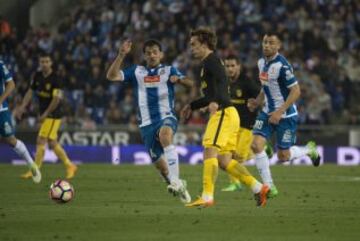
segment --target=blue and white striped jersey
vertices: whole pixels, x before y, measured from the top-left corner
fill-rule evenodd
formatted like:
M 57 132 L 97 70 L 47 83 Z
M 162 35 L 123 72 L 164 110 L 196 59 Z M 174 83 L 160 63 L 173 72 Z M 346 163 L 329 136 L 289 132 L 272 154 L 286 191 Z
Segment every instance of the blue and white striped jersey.
M 159 121 L 168 117 L 176 118 L 174 107 L 174 100 L 175 96 L 174 89 L 174 84 L 169 80 L 171 76 L 175 75 L 183 79 L 184 75 L 174 67 L 160 64 L 158 67 L 150 69 L 144 66 L 136 65 L 132 66 L 121 71 L 120 72 L 125 82 L 131 83 L 134 90 L 135 98 L 137 102 L 138 110 L 139 126 L 143 127 Z
M 12 76 L 10 72 L 7 68 L 3 61 L 0 60 L 0 97 L 5 91 L 5 89 L 6 83 L 12 80 L 13 80 Z M 8 104 L 7 100 L 4 100 L 0 105 L 0 112 L 8 110 Z
M 289 88 L 299 83 L 297 81 L 293 73 L 293 69 L 284 56 L 277 54 L 273 59 L 268 62 L 263 58 L 258 60 L 259 76 L 265 96 L 265 104 L 262 111 L 268 114 L 278 109 L 286 100 L 290 92 Z M 295 104 L 291 105 L 283 115 L 282 118 L 286 118 L 297 115 L 297 109 Z

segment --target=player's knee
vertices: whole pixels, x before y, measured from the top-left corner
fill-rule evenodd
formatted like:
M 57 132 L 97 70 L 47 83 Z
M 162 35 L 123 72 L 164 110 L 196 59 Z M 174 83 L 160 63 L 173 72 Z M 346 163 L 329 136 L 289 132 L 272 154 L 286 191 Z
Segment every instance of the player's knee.
M 36 144 L 39 145 L 45 145 L 46 143 L 46 139 L 41 137 L 38 137 L 37 140 Z
M 49 141 L 48 144 L 49 148 L 53 150 L 57 144 L 57 142 L 55 141 Z
M 258 141 L 254 140 L 251 145 L 251 148 L 254 153 L 259 153 L 264 149 L 264 145 L 263 145 Z
M 164 147 L 170 145 L 172 142 L 172 136 L 173 136 L 171 128 L 161 128 L 160 132 L 159 133 L 159 140 L 162 146 Z
M 277 156 L 279 161 L 284 162 L 289 161 L 290 157 L 290 152 L 286 150 L 282 150 L 284 151 L 278 151 Z

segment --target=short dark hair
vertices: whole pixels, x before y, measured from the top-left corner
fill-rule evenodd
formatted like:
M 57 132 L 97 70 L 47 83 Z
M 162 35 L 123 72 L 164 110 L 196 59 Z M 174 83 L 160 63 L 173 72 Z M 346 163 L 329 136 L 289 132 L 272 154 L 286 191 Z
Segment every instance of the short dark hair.
M 192 30 L 191 29 L 190 36 L 192 37 L 197 36 L 200 43 L 205 44 L 209 47 L 210 50 L 214 50 L 216 49 L 217 41 L 217 37 L 215 31 L 210 28 L 206 27 L 199 27 L 199 28 Z
M 147 47 L 158 46 L 159 50 L 162 51 L 162 47 L 160 42 L 158 40 L 154 39 L 148 39 L 150 40 L 146 40 L 143 45 L 143 53 L 145 53 L 145 50 Z
M 272 31 L 268 31 L 266 32 L 265 32 L 263 36 L 267 35 L 268 36 L 275 36 L 281 41 L 282 38 L 280 33 L 278 32 Z
M 51 60 L 51 54 L 45 51 L 41 51 L 38 55 L 39 60 L 41 58 L 49 57 Z
M 233 54 L 228 55 L 225 59 L 226 60 L 235 60 L 237 64 L 241 64 L 239 57 Z

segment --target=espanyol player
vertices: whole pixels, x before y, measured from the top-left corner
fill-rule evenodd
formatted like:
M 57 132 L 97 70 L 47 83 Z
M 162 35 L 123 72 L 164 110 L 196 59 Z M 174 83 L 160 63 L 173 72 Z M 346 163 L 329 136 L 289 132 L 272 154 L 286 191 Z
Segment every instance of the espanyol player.
M 262 41 L 263 57 L 258 60 L 259 76 L 262 85 L 262 89 L 256 99 L 248 99 L 248 108 L 253 111 L 258 107 L 263 107 L 258 116 L 253 127 L 253 131 L 254 137 L 252 145 L 252 149 L 255 154 L 256 165 L 264 183 L 270 186 L 270 191 L 268 195 L 270 197 L 277 196 L 278 192 L 271 176 L 269 160 L 264 149 L 267 139 L 270 139 L 273 133 L 276 132 L 277 150 L 278 159 L 282 162 L 289 161 L 302 156 L 307 155 L 311 158 L 314 166 L 318 166 L 320 162 L 320 157 L 316 149 L 316 145 L 312 140 L 304 147 L 295 146 L 296 137 L 297 121 L 298 116 L 295 102 L 300 96 L 300 87 L 293 73 L 293 69 L 284 56 L 278 54 L 281 44 L 279 36 L 275 33 L 269 33 L 264 36 Z
M 21 157 L 26 160 L 30 171 L 32 174 L 32 178 L 35 183 L 40 183 L 41 179 L 41 174 L 38 167 L 34 162 L 30 154 L 25 145 L 21 140 L 17 139 L 14 135 L 14 129 L 11 118 L 11 114 L 9 110 L 7 99 L 8 97 L 15 88 L 15 84 L 13 80 L 12 76 L 10 72 L 5 65 L 3 61 L 0 60 L 0 136 L 6 143 L 10 145 L 17 154 Z
M 185 85 L 192 85 L 191 81 L 180 73 L 177 69 L 172 66 L 168 66 L 160 63 L 163 57 L 162 47 L 159 41 L 151 39 L 146 41 L 143 46 L 143 52 L 146 65 L 134 65 L 124 69 L 120 69 L 126 55 L 131 51 L 132 42 L 129 40 L 124 41 L 121 45 L 117 56 L 107 72 L 107 78 L 112 81 L 122 81 L 130 84 L 133 88 L 138 109 L 139 126 L 143 142 L 147 148 L 154 164 L 168 183 L 168 191 L 174 195 L 178 196 L 182 202 L 187 203 L 192 201 L 186 187 L 186 181 L 179 178 L 179 159 L 173 141 L 173 137 L 177 129 L 177 120 L 174 108 L 174 87 L 175 83 L 181 83 Z

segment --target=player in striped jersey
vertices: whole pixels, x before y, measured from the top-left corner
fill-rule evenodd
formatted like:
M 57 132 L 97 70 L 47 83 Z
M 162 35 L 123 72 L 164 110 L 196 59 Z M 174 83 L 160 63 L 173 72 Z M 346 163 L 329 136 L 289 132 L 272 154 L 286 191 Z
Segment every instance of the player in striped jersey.
M 271 187 L 269 194 L 270 197 L 276 196 L 278 192 L 271 176 L 269 160 L 264 149 L 266 143 L 266 139 L 269 139 L 274 132 L 276 132 L 276 136 L 278 152 L 277 151 L 279 161 L 284 162 L 306 155 L 310 157 L 314 166 L 320 165 L 320 156 L 316 149 L 316 144 L 311 141 L 304 147 L 295 146 L 297 123 L 297 111 L 295 102 L 300 96 L 300 88 L 298 82 L 293 73 L 293 69 L 284 56 L 278 54 L 281 44 L 279 37 L 276 33 L 270 33 L 265 35 L 262 42 L 263 54 L 265 56 L 258 60 L 259 76 L 262 88 L 257 98 L 248 100 L 248 106 L 252 111 L 261 106 L 263 107 L 256 120 L 253 128 L 254 140 L 253 138 L 252 149 L 255 154 L 256 165 L 263 180 L 263 182 Z
M 35 183 L 39 183 L 41 180 L 41 174 L 38 167 L 34 162 L 29 152 L 23 142 L 14 136 L 14 129 L 11 118 L 11 114 L 9 110 L 7 99 L 8 97 L 15 88 L 15 84 L 13 80 L 12 76 L 10 72 L 5 65 L 4 62 L 0 61 L 0 136 L 6 143 L 10 145 L 17 154 L 26 160 L 29 168 L 29 172 L 32 174 L 32 178 Z
M 107 78 L 112 81 L 121 81 L 131 84 L 133 88 L 138 108 L 138 112 L 139 126 L 142 138 L 148 150 L 154 164 L 168 183 L 168 191 L 173 194 L 179 197 L 182 202 L 187 203 L 191 201 L 190 196 L 186 188 L 186 182 L 179 178 L 179 161 L 175 146 L 173 144 L 173 137 L 177 128 L 177 120 L 174 108 L 174 84 L 181 83 L 189 86 L 192 82 L 184 76 L 174 67 L 161 64 L 161 60 L 163 56 L 161 45 L 157 40 L 149 40 L 144 43 L 143 50 L 146 66 L 138 65 L 134 65 L 124 69 L 120 69 L 124 58 L 131 50 L 132 42 L 126 39 L 121 45 L 118 55 L 110 67 L 107 73 Z

